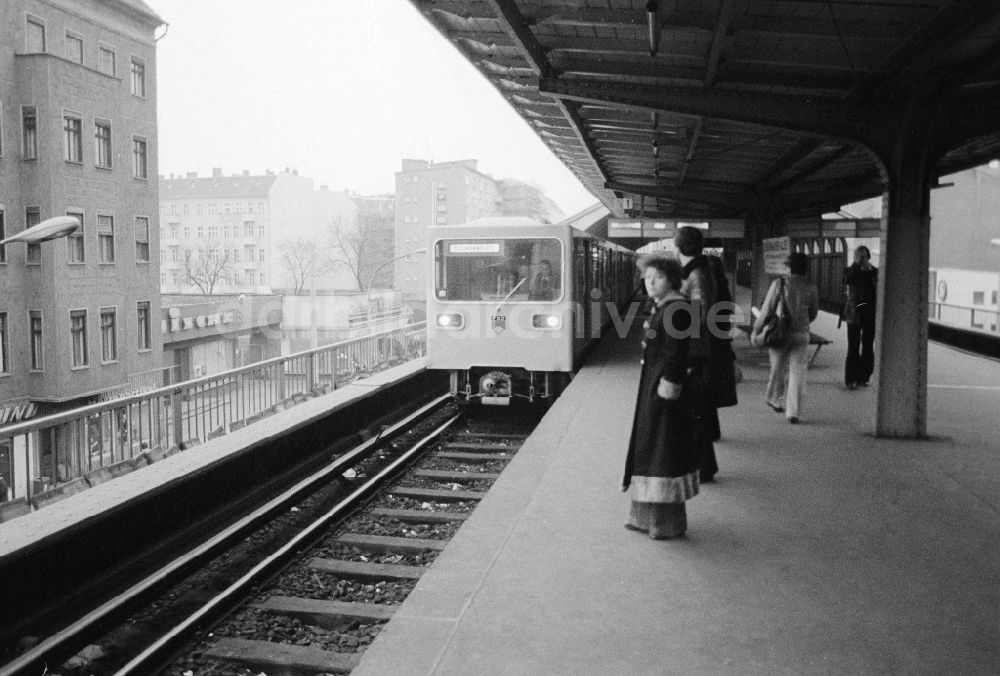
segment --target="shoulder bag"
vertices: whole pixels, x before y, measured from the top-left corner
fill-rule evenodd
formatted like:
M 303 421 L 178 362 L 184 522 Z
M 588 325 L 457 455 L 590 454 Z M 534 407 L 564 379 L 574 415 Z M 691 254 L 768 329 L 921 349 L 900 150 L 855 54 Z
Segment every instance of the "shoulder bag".
M 790 314 L 785 295 L 785 279 L 781 278 L 779 282 L 780 286 L 778 299 L 774 311 L 764 318 L 759 330 L 755 332 L 751 343 L 757 347 L 780 348 L 786 347 L 791 337 L 790 322 Z

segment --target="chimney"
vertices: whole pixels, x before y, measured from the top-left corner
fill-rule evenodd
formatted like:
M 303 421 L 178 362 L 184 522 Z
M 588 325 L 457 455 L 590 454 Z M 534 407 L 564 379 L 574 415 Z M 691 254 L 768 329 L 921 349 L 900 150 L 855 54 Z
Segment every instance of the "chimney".
M 170 175 L 170 179 L 174 179 L 174 175 L 172 172 Z
M 266 168 L 265 173 L 267 176 L 271 176 L 275 174 L 274 173 L 272 170 Z
M 243 170 L 242 172 L 242 176 L 249 176 L 250 174 L 249 170 Z
M 296 176 L 298 176 L 298 172 L 297 169 L 293 169 L 295 170 L 292 170 L 292 174 Z
M 212 176 L 213 178 L 217 178 L 222 176 L 222 169 L 215 166 L 212 170 Z
M 321 185 L 320 188 L 321 191 L 328 191 L 328 185 Z
M 187 172 L 186 177 L 186 178 L 190 179 L 194 179 L 198 177 L 198 176 L 197 172 Z

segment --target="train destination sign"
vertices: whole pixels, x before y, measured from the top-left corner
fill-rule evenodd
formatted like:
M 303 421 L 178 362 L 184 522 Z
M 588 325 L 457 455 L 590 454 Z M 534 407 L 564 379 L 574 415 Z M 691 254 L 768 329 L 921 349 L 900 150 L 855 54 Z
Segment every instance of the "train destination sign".
M 706 238 L 716 238 L 739 239 L 744 237 L 745 223 L 743 219 L 676 220 L 666 219 L 651 219 L 637 218 L 625 219 L 611 218 L 608 222 L 608 238 L 630 238 L 663 239 L 673 237 L 679 228 L 687 226 L 695 227 L 703 231 Z
M 490 242 L 473 242 L 451 243 L 449 246 L 449 253 L 458 254 L 496 254 L 500 253 L 500 244 L 497 240 Z

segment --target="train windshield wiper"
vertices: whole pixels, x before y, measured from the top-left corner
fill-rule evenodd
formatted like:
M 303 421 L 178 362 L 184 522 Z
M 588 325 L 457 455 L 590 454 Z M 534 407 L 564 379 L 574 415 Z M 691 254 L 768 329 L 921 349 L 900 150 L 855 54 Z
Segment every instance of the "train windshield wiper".
M 499 314 L 500 311 L 505 302 L 510 298 L 525 281 L 527 281 L 528 277 L 525 277 L 513 287 L 509 293 L 502 299 L 495 310 L 495 314 Z

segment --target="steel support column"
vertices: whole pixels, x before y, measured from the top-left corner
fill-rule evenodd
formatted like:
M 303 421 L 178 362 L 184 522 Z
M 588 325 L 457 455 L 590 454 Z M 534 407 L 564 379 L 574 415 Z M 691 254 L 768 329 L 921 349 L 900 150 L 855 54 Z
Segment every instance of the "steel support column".
M 932 149 L 935 105 L 929 100 L 915 98 L 902 112 L 897 132 L 882 153 L 888 174 L 887 225 L 882 237 L 875 347 L 875 392 L 876 400 L 874 430 L 878 437 L 922 438 L 926 436 L 927 400 L 927 293 L 929 272 L 930 178 L 934 160 Z

